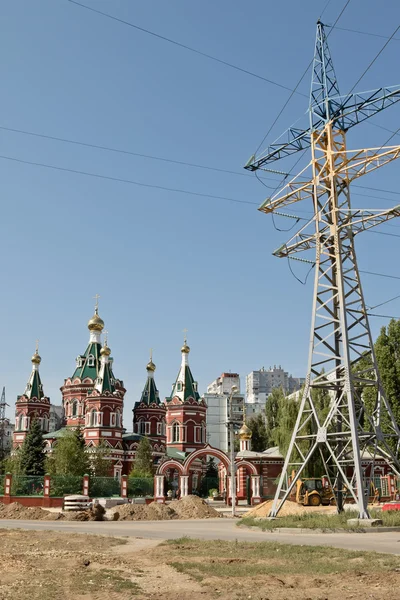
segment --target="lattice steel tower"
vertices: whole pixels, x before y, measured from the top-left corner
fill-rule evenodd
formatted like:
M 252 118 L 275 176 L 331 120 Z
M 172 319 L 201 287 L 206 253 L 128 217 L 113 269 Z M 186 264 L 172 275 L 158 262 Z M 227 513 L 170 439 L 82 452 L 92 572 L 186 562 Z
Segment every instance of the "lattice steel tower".
M 6 406 L 8 406 L 6 402 L 5 391 L 5 386 L 3 388 L 0 400 L 0 460 L 3 460 L 5 453 L 5 433 L 6 435 L 5 429 L 7 422 L 5 415 Z
M 270 516 L 276 516 L 309 462 L 318 452 L 335 493 L 338 511 L 343 510 L 343 491 L 351 495 L 358 506 L 360 518 L 369 518 L 367 507 L 370 482 L 377 457 L 385 459 L 396 473 L 400 475 L 400 466 L 395 448 L 399 445 L 400 431 L 383 391 L 376 360 L 354 247 L 354 235 L 400 215 L 400 206 L 384 211 L 376 210 L 352 209 L 350 205 L 350 182 L 400 157 L 400 146 L 346 150 L 346 134 L 347 130 L 400 100 L 400 88 L 380 88 L 371 92 L 356 93 L 340 96 L 323 24 L 318 21 L 309 108 L 310 125 L 308 130 L 289 128 L 283 141 L 278 140 L 259 156 L 252 156 L 246 166 L 251 172 L 306 148 L 311 148 L 311 161 L 306 168 L 259 208 L 262 212 L 271 213 L 303 199 L 312 199 L 314 217 L 283 246 L 274 252 L 275 256 L 294 258 L 302 251 L 315 249 L 315 276 L 308 372 L 296 422 Z M 327 390 L 332 399 L 328 415 L 322 421 L 313 401 L 313 390 Z M 371 385 L 376 391 L 376 403 L 369 411 L 363 401 L 361 389 Z M 313 178 L 305 182 L 303 175 L 310 166 Z M 370 468 L 363 470 L 362 459 L 370 460 Z M 293 469 L 296 473 L 291 481 L 287 477 Z M 372 362 L 361 361 L 368 354 Z

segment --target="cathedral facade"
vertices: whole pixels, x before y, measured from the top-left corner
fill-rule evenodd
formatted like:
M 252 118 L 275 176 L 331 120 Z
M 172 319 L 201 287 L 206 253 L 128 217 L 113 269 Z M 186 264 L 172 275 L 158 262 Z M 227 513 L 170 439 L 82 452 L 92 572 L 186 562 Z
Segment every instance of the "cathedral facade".
M 151 358 L 146 368 L 147 378 L 141 397 L 133 406 L 132 431 L 127 431 L 123 422 L 124 399 L 126 392 L 123 381 L 114 375 L 113 359 L 106 338 L 102 341 L 104 326 L 96 304 L 95 313 L 88 323 L 89 341 L 85 352 L 77 356 L 74 374 L 65 379 L 61 389 L 64 419 L 62 429 L 49 433 L 50 399 L 45 396 L 39 370 L 41 360 L 37 349 L 31 360 L 32 371 L 23 394 L 17 397 L 15 415 L 14 448 L 21 446 L 34 420 L 39 420 L 44 436 L 47 452 L 51 452 L 60 438 L 69 430 L 81 427 L 88 451 L 99 446 L 108 447 L 110 463 L 110 476 L 119 477 L 130 472 L 133 466 L 137 447 L 144 436 L 150 440 L 155 465 L 170 456 L 177 457 L 177 452 L 183 457 L 188 453 L 206 446 L 206 404 L 200 397 L 188 361 L 190 349 L 185 341 L 181 351 L 181 365 L 171 395 L 162 402 L 155 381 L 156 367 Z

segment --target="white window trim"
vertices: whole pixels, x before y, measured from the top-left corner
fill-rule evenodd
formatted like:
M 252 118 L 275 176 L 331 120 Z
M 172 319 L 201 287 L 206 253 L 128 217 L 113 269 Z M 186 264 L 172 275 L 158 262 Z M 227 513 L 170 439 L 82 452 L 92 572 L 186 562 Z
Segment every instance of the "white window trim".
M 110 425 L 111 427 L 115 427 L 116 425 L 116 417 L 117 417 L 116 413 L 110 413 Z
M 145 435 L 150 435 L 151 429 L 151 423 L 149 422 L 145 422 Z
M 163 423 L 159 422 L 157 424 L 157 435 L 162 435 L 162 424 Z

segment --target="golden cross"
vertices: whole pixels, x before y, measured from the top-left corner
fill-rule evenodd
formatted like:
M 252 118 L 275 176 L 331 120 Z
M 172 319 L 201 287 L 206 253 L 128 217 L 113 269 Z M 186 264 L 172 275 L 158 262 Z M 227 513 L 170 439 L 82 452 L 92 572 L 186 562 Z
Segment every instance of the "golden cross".
M 243 402 L 243 424 L 245 424 L 246 420 L 246 405 L 244 400 Z
M 35 349 L 36 354 L 38 354 L 39 342 L 38 338 L 36 341 L 36 351 Z
M 94 298 L 96 302 L 95 305 L 95 310 L 97 314 L 98 311 L 98 300 L 100 297 L 100 295 L 96 294 Z
M 153 350 L 154 349 L 150 348 L 150 362 L 152 362 L 152 356 Z
M 104 345 L 107 346 L 108 342 L 108 331 L 104 331 L 105 338 L 104 341 Z
M 187 341 L 187 334 L 188 330 L 186 329 L 183 330 L 184 336 L 184 342 L 186 345 Z

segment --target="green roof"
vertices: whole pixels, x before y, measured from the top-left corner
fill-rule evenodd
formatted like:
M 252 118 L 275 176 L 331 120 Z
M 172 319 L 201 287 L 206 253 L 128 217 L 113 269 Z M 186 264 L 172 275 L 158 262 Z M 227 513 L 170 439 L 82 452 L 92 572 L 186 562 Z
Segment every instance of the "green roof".
M 101 344 L 96 342 L 89 342 L 87 349 L 83 355 L 78 356 L 77 361 L 81 361 L 81 366 L 77 366 L 73 375 L 72 374 L 72 379 L 78 377 L 82 380 L 88 377 L 94 381 L 97 377 L 100 369 L 100 356 Z M 93 360 L 89 359 L 93 356 Z
M 95 383 L 95 389 L 101 393 L 107 391 L 113 393 L 115 390 L 115 379 L 111 369 L 111 364 L 113 363 L 107 361 L 100 365 L 99 373 Z
M 40 399 L 44 397 L 43 387 L 38 369 L 34 369 L 31 374 L 26 387 L 23 395 L 30 399 L 35 398 Z
M 177 448 L 169 447 L 167 446 L 166 452 L 168 457 L 171 458 L 184 461 L 186 457 L 189 453 L 187 452 L 182 451 L 175 449 Z
M 160 403 L 159 393 L 155 383 L 153 375 L 149 375 L 142 393 L 140 401 L 136 403 L 136 405 L 142 403 L 149 405 L 154 403 L 159 405 Z
M 195 382 L 190 368 L 188 364 L 187 365 L 182 366 L 178 374 L 178 376 L 172 390 L 171 396 L 166 398 L 168 403 L 171 399 L 177 396 L 181 398 L 183 395 L 183 402 L 190 398 L 199 401 L 201 397 L 195 388 Z M 182 385 L 182 390 L 179 389 L 179 383 L 183 384 Z
M 64 427 L 56 431 L 50 432 L 46 434 L 43 435 L 43 439 L 58 439 L 64 436 L 68 431 L 72 431 L 73 429 L 66 427 Z

